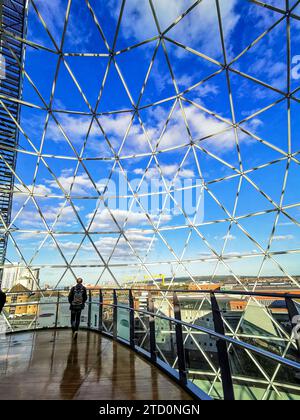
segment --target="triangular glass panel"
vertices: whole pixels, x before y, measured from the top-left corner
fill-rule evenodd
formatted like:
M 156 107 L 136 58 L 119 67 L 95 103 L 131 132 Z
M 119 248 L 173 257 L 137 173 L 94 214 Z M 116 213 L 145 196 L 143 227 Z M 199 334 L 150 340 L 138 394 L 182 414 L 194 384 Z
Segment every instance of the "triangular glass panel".
M 166 99 L 172 97 L 176 96 L 176 91 L 172 74 L 167 60 L 165 52 L 161 44 L 156 54 L 155 58 L 143 95 L 141 102 L 141 105 L 145 105 L 152 104 L 160 100 Z
M 55 93 L 52 107 L 55 109 L 66 109 L 70 111 L 84 112 L 86 113 L 91 111 L 87 102 L 84 95 L 85 93 L 79 84 L 72 70 L 68 65 L 68 61 L 65 62 L 61 62 L 58 73 L 55 88 Z M 66 96 L 66 90 L 69 93 Z
M 80 87 L 84 93 L 92 109 L 95 109 L 98 100 L 101 100 L 101 94 L 105 84 L 105 77 L 108 66 L 108 59 L 105 57 L 91 56 L 69 56 L 65 58 L 65 60 L 69 66 L 77 81 Z
M 218 16 L 216 7 L 211 7 L 211 4 L 209 0 L 204 0 L 168 32 L 167 36 L 191 48 L 216 60 L 223 60 L 223 56 L 219 25 Z M 233 5 L 231 4 L 225 7 L 226 14 L 230 14 L 233 13 Z M 206 30 L 209 26 L 209 31 Z
M 74 53 L 78 54 L 87 52 L 91 54 L 108 53 L 105 43 L 95 22 L 93 16 L 88 7 L 87 3 L 79 0 L 73 0 L 71 5 L 65 37 L 64 44 L 64 53 Z M 81 19 L 77 19 L 79 15 Z
M 128 85 L 129 90 L 132 96 L 135 103 L 137 103 L 143 93 L 148 80 L 147 76 L 153 60 L 157 47 L 157 42 L 152 42 L 144 46 L 127 50 L 123 53 L 116 56 L 116 60 Z M 131 64 L 134 63 L 134 66 Z
M 258 112 L 269 107 L 277 101 L 283 100 L 285 98 L 281 94 L 274 90 L 268 88 L 263 85 L 252 80 L 246 77 L 244 77 L 234 72 L 230 72 L 230 81 L 232 93 L 235 116 L 237 121 L 242 121 L 246 118 L 252 116 Z M 257 118 L 261 118 L 261 114 L 259 114 Z
M 117 49 L 124 49 L 131 45 L 139 43 L 158 35 L 158 31 L 153 14 L 152 13 L 150 3 L 143 1 L 138 3 L 130 1 L 125 3 L 120 29 L 120 34 L 117 40 Z M 115 21 L 118 21 L 120 14 L 120 3 L 119 0 L 116 4 L 116 8 L 112 14 Z
M 119 73 L 116 66 L 117 64 L 112 60 L 108 70 L 108 74 L 105 80 L 101 98 L 98 109 L 98 112 L 103 113 L 109 113 L 115 111 L 128 110 L 132 110 L 132 104 L 126 83 L 122 74 Z
M 233 65 L 232 67 L 254 78 L 259 80 L 276 89 L 286 92 L 287 90 L 287 66 L 286 62 L 287 52 L 287 39 L 286 22 L 284 21 L 277 25 L 272 31 L 268 33 L 255 45 L 245 54 L 240 57 Z M 267 64 L 272 61 L 275 64 L 271 66 Z M 278 21 L 282 15 L 277 14 Z M 274 53 L 276 47 L 276 56 Z M 265 54 L 267 50 L 269 54 Z M 271 27 L 272 22 L 270 22 Z
M 231 107 L 228 81 L 226 75 L 226 73 L 218 68 L 213 67 L 210 74 L 214 77 L 198 78 L 195 87 L 185 93 L 184 92 L 184 97 L 188 100 L 205 109 L 213 116 L 215 115 L 218 119 L 221 123 L 224 119 L 230 124 L 233 119 L 233 115 Z M 214 76 L 213 73 L 217 73 Z
M 26 67 L 26 74 L 24 77 L 22 97 L 24 101 L 40 107 L 44 109 L 49 105 L 52 89 L 54 84 L 56 71 L 58 64 L 58 55 L 40 50 L 34 49 L 29 47 L 26 52 L 27 56 L 28 64 Z M 33 111 L 32 107 L 29 111 Z
M 63 0 L 57 7 L 52 7 L 43 0 L 37 0 L 34 7 L 30 5 L 28 13 L 29 13 L 28 18 L 32 25 L 29 30 L 28 37 L 29 41 L 51 49 L 55 51 L 55 42 L 58 47 L 60 46 L 67 6 L 67 0 Z

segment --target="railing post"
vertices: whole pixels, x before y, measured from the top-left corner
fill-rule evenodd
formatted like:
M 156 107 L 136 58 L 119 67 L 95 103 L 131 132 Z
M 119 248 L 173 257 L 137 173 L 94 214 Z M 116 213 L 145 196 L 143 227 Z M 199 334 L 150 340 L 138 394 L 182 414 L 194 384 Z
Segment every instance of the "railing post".
M 91 327 L 91 322 L 92 306 L 92 292 L 90 289 L 88 292 L 88 323 L 87 323 L 89 330 Z
M 134 350 L 135 346 L 135 325 L 134 306 L 134 299 L 132 291 L 130 289 L 129 294 L 129 309 L 130 307 L 129 313 L 129 317 L 130 335 L 130 345 Z
M 152 362 L 156 362 L 157 358 L 156 336 L 155 320 L 154 312 L 154 310 L 155 312 L 153 299 L 151 293 L 149 293 L 148 300 L 148 312 L 152 313 L 149 317 L 149 321 L 150 339 L 150 348 L 151 358 Z
M 117 293 L 115 289 L 114 288 L 113 295 L 113 303 L 114 307 L 113 308 L 113 338 L 116 339 L 117 339 L 118 331 L 118 306 L 117 308 L 118 302 Z
M 220 339 L 217 342 L 217 347 L 219 364 L 221 372 L 221 375 L 224 397 L 225 400 L 235 400 L 233 382 L 231 371 L 230 363 L 228 353 L 227 343 L 224 340 Z M 211 297 L 211 302 L 215 332 L 224 336 L 225 336 L 225 329 L 221 313 L 215 294 L 211 292 L 210 299 Z
M 99 292 L 99 316 L 98 327 L 99 331 L 103 331 L 103 294 L 101 289 Z
M 58 326 L 58 316 L 59 312 L 60 296 L 60 292 L 56 292 L 58 293 L 57 295 L 56 310 L 55 325 L 56 330 Z
M 290 320 L 292 326 L 292 330 L 294 330 L 297 326 L 297 322 L 294 321 L 300 316 L 300 315 L 293 300 L 291 298 L 287 297 L 285 299 L 286 305 L 288 312 Z M 299 356 L 300 354 L 300 338 L 295 337 L 296 342 L 298 350 Z
M 180 322 L 178 323 L 177 321 L 176 324 L 176 341 L 178 361 L 178 366 L 180 378 L 180 381 L 184 383 L 185 385 L 187 382 L 187 377 L 186 362 L 184 344 L 184 340 L 182 324 L 180 323 L 182 320 L 181 316 L 181 312 L 180 303 L 176 292 L 174 292 L 173 297 L 174 312 L 175 320 Z

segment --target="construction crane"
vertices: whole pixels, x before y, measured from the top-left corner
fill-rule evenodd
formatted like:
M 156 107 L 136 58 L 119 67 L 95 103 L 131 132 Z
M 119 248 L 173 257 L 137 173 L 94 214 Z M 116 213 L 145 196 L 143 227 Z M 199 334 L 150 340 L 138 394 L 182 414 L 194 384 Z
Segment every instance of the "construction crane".
M 149 275 L 145 275 L 140 277 L 138 276 L 129 276 L 124 279 L 125 281 L 125 283 L 129 283 L 142 284 L 146 282 L 150 282 L 155 280 L 157 281 L 161 281 L 162 286 L 165 286 L 166 280 L 166 276 L 162 274 L 158 274 L 158 275 L 155 274 L 151 276 Z

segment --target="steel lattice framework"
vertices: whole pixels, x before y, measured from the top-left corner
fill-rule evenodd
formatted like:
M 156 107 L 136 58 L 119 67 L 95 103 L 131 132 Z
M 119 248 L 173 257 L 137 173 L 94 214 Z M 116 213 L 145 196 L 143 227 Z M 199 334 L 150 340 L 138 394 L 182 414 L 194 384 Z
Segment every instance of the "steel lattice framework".
M 85 268 L 90 270 L 101 268 L 100 284 L 106 274 L 120 286 L 120 277 L 116 272 L 132 270 L 136 279 L 142 274 L 154 279 L 155 266 L 172 268 L 172 283 L 179 273 L 197 284 L 197 275 L 189 265 L 207 263 L 215 265 L 209 275 L 212 279 L 224 271 L 244 287 L 241 277 L 234 267 L 235 262 L 242 259 L 251 263 L 254 258 L 261 259 L 256 281 L 266 273 L 269 263 L 279 274 L 299 288 L 298 278 L 281 262 L 280 257 L 298 255 L 299 249 L 273 249 L 274 241 L 279 223 L 284 219 L 297 229 L 299 225 L 295 212 L 299 205 L 297 201 L 285 205 L 285 196 L 292 166 L 298 168 L 299 162 L 298 153 L 293 144 L 291 106 L 299 103 L 298 89 L 292 89 L 291 78 L 291 23 L 300 21 L 297 14 L 299 2 L 287 1 L 284 8 L 256 1 L 246 2 L 262 11 L 271 12 L 278 18 L 234 58 L 229 58 L 230 45 L 227 45 L 220 1 L 211 1 L 211 7 L 215 9 L 222 49 L 222 60 L 217 60 L 172 38 L 172 30 L 185 22 L 202 4 L 201 0 L 194 2 L 167 28 L 161 28 L 155 2 L 149 1 L 149 9 L 156 26 L 157 36 L 119 50 L 117 46 L 126 9 L 126 0 L 120 3 L 115 34 L 112 40 L 108 40 L 94 5 L 87 0 L 81 3 L 87 10 L 106 50 L 95 54 L 89 51 L 67 52 L 64 47 L 69 28 L 69 21 L 74 1 L 65 2 L 63 31 L 59 39 L 43 16 L 40 3 L 32 0 L 26 3 L 26 11 L 34 14 L 51 42 L 46 46 L 36 40 L 24 39 L 4 28 L 2 34 L 4 41 L 14 39 L 56 61 L 50 99 L 46 99 L 27 69 L 12 49 L 11 53 L 22 72 L 25 80 L 39 100 L 39 104 L 20 99 L 0 97 L 2 112 L 19 130 L 26 146 L 15 148 L 18 154 L 37 158 L 31 185 L 23 179 L 22 171 L 14 169 L 2 152 L 1 161 L 14 176 L 18 185 L 14 192 L 16 199 L 22 197 L 22 205 L 16 205 L 13 220 L 9 223 L 2 219 L 3 233 L 7 235 L 16 256 L 7 255 L 8 261 L 17 260 L 31 271 L 35 265 L 43 267 L 42 263 L 36 263 L 37 257 L 49 241 L 60 257 L 60 263 L 44 264 L 62 272 L 55 284 L 62 284 L 68 273 L 75 277 Z M 287 82 L 284 89 L 273 86 L 240 70 L 236 64 L 280 25 L 285 25 Z M 198 172 L 197 177 L 202 181 L 206 195 L 221 211 L 225 217 L 199 224 L 196 217 L 190 217 L 174 197 L 178 178 L 191 155 L 195 160 Z M 238 120 L 232 86 L 232 77 L 238 78 L 241 84 L 248 81 L 279 96 L 276 101 L 252 113 L 242 120 Z M 181 91 L 169 51 L 170 44 L 216 67 L 216 71 Z M 91 104 L 69 61 L 72 57 L 83 60 L 88 57 L 107 58 L 107 65 L 96 104 Z M 260 138 L 248 124 L 279 105 L 285 106 L 288 123 L 286 128 L 288 139 L 286 149 L 279 147 L 269 139 Z M 136 206 L 148 224 L 129 229 L 130 215 L 121 220 L 116 215 L 116 209 L 111 209 L 106 198 L 110 196 L 109 183 L 117 171 L 125 178 L 129 195 L 116 197 L 130 201 L 129 212 Z M 150 43 L 155 45 L 154 52 L 149 59 L 148 70 L 137 101 L 131 90 L 134 80 L 128 81 L 119 62 L 124 55 L 141 50 Z M 200 102 L 189 98 L 189 94 L 221 75 L 225 76 L 228 101 L 228 116 L 208 109 Z M 142 106 L 142 101 L 160 50 L 162 51 L 175 94 Z M 70 76 L 79 95 L 86 106 L 88 111 L 59 109 L 55 101 L 57 84 L 62 70 Z M 142 201 L 141 187 L 153 167 L 159 175 L 163 191 L 163 206 L 158 214 L 149 214 Z M 46 115 L 39 142 L 29 136 L 25 123 L 18 121 L 7 106 L 5 100 L 10 100 L 33 112 L 40 110 Z M 131 108 L 101 112 L 101 100 L 113 71 L 128 97 Z M 278 158 L 252 167 L 244 164 L 241 146 L 243 135 L 277 154 Z M 275 198 L 255 181 L 254 174 L 261 170 L 272 172 L 279 162 L 285 167 L 280 197 Z M 220 124 L 221 129 L 200 138 L 195 138 L 186 110 L 186 106 L 191 106 Z M 125 114 L 131 117 L 121 142 L 116 147 L 100 118 Z M 158 138 L 152 139 L 142 113 L 166 104 L 170 105 L 170 111 L 165 119 Z M 61 116 L 90 117 L 83 143 L 78 147 L 61 122 Z M 164 137 L 177 110 L 181 112 L 187 136 L 181 145 L 163 147 Z M 238 158 L 238 165 L 207 147 L 206 140 L 211 142 L 230 132 L 236 146 L 234 152 Z M 252 189 L 265 200 L 266 207 L 247 214 L 238 214 L 237 210 L 243 189 Z M 262 215 L 273 215 L 273 224 L 267 243 L 263 243 L 247 227 Z M 66 154 L 48 154 L 45 146 L 49 126 L 54 123 L 64 141 Z M 86 151 L 90 135 L 96 127 L 106 144 L 108 152 L 105 156 L 87 155 Z M 237 180 L 237 189 L 230 192 L 235 201 L 232 209 L 219 199 L 213 188 L 216 184 L 223 185 L 232 180 Z M 234 231 L 246 238 L 256 251 L 238 254 L 227 251 Z M 127 141 L 137 123 L 147 145 L 147 151 L 128 153 Z M 132 184 L 127 172 L 127 162 L 148 160 L 137 186 Z M 69 176 L 70 180 L 67 188 L 51 165 L 55 159 L 61 163 L 74 163 L 75 170 Z M 162 221 L 169 199 L 185 222 L 167 227 Z M 110 164 L 105 188 L 100 188 L 90 168 L 91 163 L 100 165 Z M 170 183 L 165 174 L 159 157 L 165 154 L 180 160 Z M 223 246 L 217 250 L 207 229 L 227 222 Z M 100 209 L 108 214 L 112 222 L 111 232 L 91 229 Z M 38 241 L 44 235 L 36 250 L 29 257 L 17 234 L 36 235 Z M 27 206 L 31 206 L 31 213 L 35 212 L 41 223 L 38 229 L 27 229 L 20 220 Z M 81 215 L 77 200 L 98 200 L 97 205 L 87 224 Z M 37 176 L 42 167 L 47 172 L 58 192 L 41 191 Z M 74 255 L 69 259 L 59 238 L 72 234 L 79 238 Z M 114 235 L 115 241 L 107 257 L 95 239 L 95 234 Z M 50 221 L 42 204 L 42 199 L 62 200 L 54 220 Z M 170 258 L 155 261 L 149 257 L 157 240 L 165 248 Z M 72 193 L 80 176 L 91 184 L 93 192 L 88 195 Z M 75 260 L 83 249 L 92 251 L 98 258 L 97 263 L 79 264 Z M 207 180 L 205 174 L 205 162 L 202 156 L 206 156 L 220 168 L 216 177 Z M 183 229 L 187 234 L 180 254 L 168 237 Z M 194 237 L 203 244 L 207 251 L 193 257 L 186 254 Z M 77 229 L 71 232 L 61 227 L 68 211 L 72 212 L 77 222 Z M 134 235 L 151 235 L 147 250 L 140 253 Z M 118 247 L 127 245 L 129 260 L 117 263 L 115 257 Z
M 189 21 L 189 17 L 202 8 L 205 1 L 181 2 L 182 13 L 167 27 L 161 26 L 157 2 L 149 0 L 147 9 L 156 29 L 155 36 L 126 47 L 118 47 L 129 0 L 113 2 L 117 22 L 113 37 L 108 37 L 98 6 L 105 8 L 105 2 L 63 0 L 63 27 L 59 36 L 44 14 L 47 1 L 28 0 L 25 13 L 35 17 L 35 22 L 49 39 L 46 44 L 31 35 L 35 28 L 29 26 L 28 36 L 24 38 L 2 27 L 1 34 L 4 42 L 14 41 L 23 43 L 26 49 L 43 54 L 44 59 L 54 63 L 50 99 L 46 97 L 31 73 L 31 56 L 24 62 L 11 48 L 11 54 L 23 75 L 25 84 L 36 95 L 37 101 L 28 100 L 25 95 L 17 99 L 0 94 L 1 113 L 20 131 L 21 143 L 13 149 L 19 156 L 20 167 L 15 168 L 1 151 L 0 160 L 15 178 L 15 187 L 2 192 L 14 195 L 15 203 L 12 221 L 6 221 L 1 214 L 1 233 L 9 239 L 7 262 L 12 268 L 17 260 L 34 277 L 34 267 L 54 272 L 54 286 L 69 284 L 79 275 L 97 275 L 97 285 L 108 279 L 117 286 L 122 286 L 122 275 L 131 273 L 136 282 L 145 275 L 159 287 L 155 272 L 172 273 L 169 288 L 173 286 L 176 278 L 184 276 L 197 286 L 200 278 L 199 266 L 212 267 L 205 274 L 212 282 L 220 273 L 229 275 L 241 288 L 248 289 L 236 267 L 236 263 L 242 261 L 250 266 L 259 260 L 253 290 L 270 268 L 296 288 L 300 287 L 298 275 L 283 259 L 298 258 L 300 248 L 281 249 L 273 245 L 278 238 L 278 227 L 284 223 L 296 231 L 299 227 L 299 198 L 286 201 L 290 180 L 295 178 L 299 169 L 299 147 L 293 131 L 295 115 L 292 107 L 299 105 L 299 88 L 292 84 L 293 25 L 300 20 L 299 1 L 239 1 L 258 10 L 262 14 L 272 13 L 273 19 L 233 57 L 226 36 L 227 21 L 223 13 L 221 0 L 210 0 L 210 6 L 214 9 L 222 55 L 217 59 L 173 37 L 172 31 Z M 269 83 L 241 69 L 238 64 L 279 28 L 284 26 L 285 87 Z M 194 217 L 189 216 L 174 196 L 179 178 L 192 156 L 205 196 L 220 210 L 217 217 L 198 222 L 199 202 Z M 79 3 L 87 12 L 103 46 L 100 52 L 89 52 L 81 38 L 82 49 L 73 52 L 65 46 L 70 28 L 70 16 Z M 214 69 L 195 83 L 191 82 L 184 88 L 178 79 L 171 47 L 200 60 L 198 70 L 205 63 Z M 277 145 L 271 129 L 269 139 L 258 135 L 254 129 L 260 117 L 275 110 L 279 105 L 283 108 L 287 123 L 285 128 L 287 139 L 285 147 Z M 85 91 L 89 76 L 88 71 L 85 80 L 77 76 L 71 62 L 76 59 L 79 64 L 91 58 L 106 60 L 106 65 L 94 105 Z M 237 110 L 238 98 L 233 89 L 233 78 L 247 92 L 250 86 L 276 95 L 276 99 L 245 115 Z M 191 93 L 203 88 L 220 76 L 224 77 L 223 92 L 227 95 L 228 113 L 205 106 L 203 102 L 191 97 Z M 159 57 L 163 57 L 174 94 L 164 98 L 153 98 L 145 104 L 143 100 Z M 271 391 L 280 397 L 280 367 L 275 365 L 271 375 L 251 352 L 246 352 L 264 392 L 262 398 L 267 399 Z M 282 346 L 282 355 L 286 357 L 298 348 L 290 335 L 257 298 L 249 298 L 247 306 L 255 304 L 276 329 L 277 335 L 270 338 Z M 122 58 L 138 51 L 149 61 L 141 89 L 136 86 L 135 75 L 128 73 L 122 64 Z M 127 97 L 129 108 L 103 111 L 101 107 L 107 88 L 110 83 L 119 83 Z M 74 91 L 65 90 L 65 99 L 76 93 L 87 108 L 71 110 L 57 101 L 59 78 L 63 71 L 73 83 Z M 220 372 L 191 330 L 186 330 L 185 341 L 192 340 L 207 364 L 211 381 L 210 395 L 220 378 Z M 213 121 L 215 130 L 196 137 L 186 109 L 195 110 Z M 170 145 L 163 142 L 175 115 L 180 115 L 186 132 L 181 144 Z M 280 194 L 276 197 L 255 178 L 255 173 L 277 174 L 279 165 L 283 169 L 280 179 Z M 229 132 L 234 144 L 231 154 L 237 156 L 237 162 L 209 147 Z M 159 135 L 148 127 L 144 112 L 156 112 L 164 106 L 170 107 L 161 124 Z M 271 158 L 259 163 L 250 150 L 243 154 L 245 138 L 254 146 L 262 146 L 269 151 Z M 118 143 L 106 126 L 109 120 L 114 124 L 124 115 L 130 118 Z M 75 118 L 85 131 L 80 145 L 64 126 L 66 118 Z M 230 243 L 234 236 L 245 238 L 254 249 L 247 252 L 231 252 Z M 145 207 L 143 198 L 161 194 L 163 207 L 154 214 Z M 145 193 L 142 186 L 154 169 L 160 180 L 160 190 Z M 133 185 L 128 170 L 128 163 L 146 161 L 137 184 Z M 252 229 L 263 216 L 272 218 L 271 227 L 263 239 Z M 87 152 L 91 136 L 96 130 L 107 151 L 101 154 L 101 149 Z M 181 222 L 168 225 L 163 221 L 170 203 L 177 209 Z M 111 208 L 109 198 L 113 197 L 130 203 L 128 212 L 121 219 L 117 206 Z M 126 183 L 128 193 L 122 194 L 109 188 L 117 172 Z M 172 157 L 177 164 L 171 180 L 165 174 L 162 156 Z M 228 333 L 239 340 L 245 319 L 243 314 L 236 328 L 224 319 Z M 262 198 L 264 206 L 253 203 L 252 211 L 238 212 L 243 193 L 247 201 L 252 202 L 254 193 L 258 203 Z M 33 136 L 29 133 L 28 112 L 33 126 L 40 112 L 44 117 L 39 134 Z M 234 205 L 229 209 L 228 201 L 220 199 L 215 187 L 226 189 L 232 180 L 236 186 L 227 191 Z M 63 142 L 51 149 L 47 146 L 49 131 L 53 134 L 53 125 Z M 226 225 L 221 248 L 214 244 L 215 227 Z M 7 101 L 20 105 L 24 114 L 19 122 L 7 105 Z M 93 169 L 106 168 L 106 184 L 100 186 Z M 27 180 L 23 158 L 35 163 L 31 181 Z M 81 206 L 91 202 L 96 203 L 87 221 L 83 215 Z M 142 137 L 146 147 L 141 151 L 135 143 L 133 149 L 126 146 L 136 137 Z M 110 220 L 109 225 L 93 225 L 103 211 Z M 41 185 L 40 171 L 50 177 L 52 189 Z M 209 298 L 205 297 L 196 304 L 195 321 Z M 135 208 L 144 218 L 133 225 L 130 216 Z M 169 257 L 152 254 L 158 242 Z M 58 173 L 56 164 L 67 171 L 67 184 Z M 177 232 L 187 232 L 178 252 Z M 77 188 L 81 180 L 90 184 L 88 193 Z M 26 238 L 36 238 L 36 248 L 26 247 Z M 166 292 L 162 292 L 162 301 L 157 309 L 161 309 L 165 301 L 171 306 Z M 46 250 L 50 259 L 40 262 L 37 257 Z M 213 177 L 207 175 L 209 165 L 214 165 Z M 52 199 L 51 217 L 45 203 Z M 60 258 L 59 262 L 50 258 L 54 250 Z M 70 212 L 76 222 L 68 228 Z M 141 239 L 147 238 L 147 247 L 141 249 Z M 154 44 L 153 55 L 144 49 Z M 92 262 L 86 256 L 86 252 L 95 255 Z M 161 358 L 165 359 L 163 350 L 158 348 Z M 199 252 L 188 252 L 198 246 Z M 30 225 L 31 219 L 40 223 Z M 86 259 L 78 257 L 83 251 Z M 145 324 L 145 338 L 149 330 Z

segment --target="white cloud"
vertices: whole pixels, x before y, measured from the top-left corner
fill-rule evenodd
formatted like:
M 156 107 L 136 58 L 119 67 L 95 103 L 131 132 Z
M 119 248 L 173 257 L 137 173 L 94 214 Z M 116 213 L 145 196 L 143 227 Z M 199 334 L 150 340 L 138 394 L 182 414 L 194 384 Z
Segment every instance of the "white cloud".
M 180 166 L 176 165 L 160 165 L 162 175 L 166 178 L 169 179 L 173 179 L 177 173 Z M 161 176 L 158 168 L 149 168 L 145 176 L 146 179 L 159 179 Z M 178 175 L 179 178 L 193 178 L 194 180 L 195 175 L 194 171 L 186 168 L 182 168 Z M 143 175 L 145 171 L 144 169 L 138 168 L 133 171 L 137 175 Z
M 230 234 L 225 235 L 222 239 L 224 240 L 233 241 L 237 239 L 234 235 Z
M 22 241 L 35 240 L 35 242 L 39 241 L 45 238 L 42 238 L 42 235 L 40 235 L 37 234 L 33 232 L 25 232 L 17 235 L 16 238 L 18 241 Z M 43 236 L 47 236 L 45 235 L 43 235 Z
M 211 135 L 221 132 L 229 127 L 229 125 L 205 113 L 193 106 L 186 106 L 185 111 L 188 124 L 194 140 L 199 140 Z M 189 138 L 184 118 L 180 109 L 176 109 L 173 115 L 165 134 L 162 139 L 160 149 L 189 144 Z M 209 146 L 214 150 L 218 150 L 222 153 L 227 151 L 235 147 L 235 138 L 231 130 L 230 130 L 220 135 L 205 140 L 203 144 Z
M 250 128 L 254 130 L 258 128 L 263 126 L 264 124 L 261 120 L 257 118 L 254 118 L 250 120 L 249 123 Z
M 92 194 L 97 197 L 97 192 L 92 182 L 86 173 L 77 175 L 74 180 L 74 174 L 67 170 L 62 172 L 62 173 L 58 178 L 59 182 L 65 191 L 69 193 L 72 185 L 73 185 L 72 190 L 72 195 L 90 196 Z M 55 189 L 59 189 L 59 185 L 57 184 L 56 180 L 47 180 L 46 183 L 51 186 L 51 188 Z M 104 186 L 98 182 L 94 182 L 100 191 Z
M 150 245 L 155 244 L 156 240 L 153 240 L 153 237 L 140 234 L 127 234 L 126 237 L 135 251 L 139 255 L 144 254 L 148 250 Z M 135 258 L 133 253 L 124 237 L 121 237 L 118 243 L 115 251 L 113 257 L 118 258 L 122 257 L 126 259 L 130 259 Z M 106 237 L 101 240 L 96 242 L 95 244 L 100 251 L 105 256 L 110 256 L 113 249 L 116 245 L 118 239 L 111 237 Z
M 95 247 L 99 252 L 103 258 L 108 259 L 111 255 L 115 247 L 113 258 L 122 258 L 127 261 L 136 258 L 129 245 L 123 236 L 119 240 L 119 237 L 114 237 L 108 236 L 94 241 L 95 248 L 91 242 L 86 241 L 80 248 L 79 252 L 81 255 L 85 255 L 85 261 L 90 262 L 91 259 L 97 257 Z M 158 239 L 153 239 L 152 235 L 149 236 L 141 234 L 128 233 L 126 236 L 132 247 L 139 256 L 147 252 L 151 244 L 154 246 Z M 60 248 L 67 254 L 72 255 L 78 250 L 80 243 L 70 240 L 72 241 L 59 241 Z M 56 245 L 53 243 L 49 243 L 49 248 L 55 249 Z
M 67 114 L 62 114 L 56 117 L 62 129 L 62 131 L 53 119 L 50 120 L 47 130 L 47 135 L 52 141 L 57 142 L 66 142 L 66 140 L 62 132 L 63 131 L 71 142 L 75 144 L 82 144 L 88 134 L 91 122 L 91 118 L 81 117 L 71 115 Z M 100 134 L 95 124 L 94 124 L 89 134 L 90 138 L 100 137 Z
M 235 241 L 237 239 L 234 235 L 230 234 L 227 234 L 222 237 L 218 236 L 216 236 L 213 238 L 216 240 L 220 240 Z
M 274 236 L 273 239 L 275 241 L 281 241 L 279 242 L 286 241 L 290 241 L 294 239 L 294 236 L 292 235 L 276 235 L 278 236 Z
M 51 34 L 59 47 L 63 31 L 67 7 L 67 2 L 63 0 L 53 0 L 49 1 L 41 0 L 35 0 L 35 3 Z M 67 31 L 67 37 L 68 43 L 74 47 L 87 45 L 91 38 L 91 33 L 84 17 L 88 15 L 88 10 L 84 2 L 79 2 L 74 0 L 72 5 Z M 82 18 L 75 21 L 76 16 L 80 12 Z M 84 15 L 83 12 L 82 6 L 86 9 L 86 13 Z M 34 33 L 31 29 L 30 35 L 34 37 Z M 37 40 L 37 42 L 44 43 L 40 40 Z M 45 37 L 49 37 L 48 36 L 45 31 Z
M 248 74 L 260 77 L 263 81 L 267 81 L 271 85 L 284 90 L 286 87 L 286 76 L 287 64 L 281 61 L 278 61 L 278 57 L 274 56 L 274 49 L 272 48 L 267 49 L 260 46 L 256 52 L 256 56 L 251 65 L 249 65 Z
M 177 40 L 187 45 L 197 44 L 202 52 L 213 54 L 220 53 L 220 41 L 219 28 L 216 10 L 215 3 L 210 0 L 203 0 L 200 4 L 177 25 L 170 35 L 172 38 L 173 32 Z M 138 40 L 149 38 L 157 34 L 155 23 L 148 1 L 144 0 L 132 0 L 127 2 L 125 10 L 123 22 L 121 27 L 123 36 L 128 38 L 132 37 Z M 166 29 L 187 9 L 192 5 L 192 1 L 183 3 L 176 0 L 153 0 L 154 6 L 162 30 Z M 238 0 L 221 0 L 221 5 L 223 21 L 223 28 L 226 39 L 230 36 L 238 21 L 239 17 L 234 10 Z M 111 14 L 117 19 L 119 14 L 119 9 L 116 0 L 109 0 Z
M 133 227 L 137 227 L 146 226 L 151 228 L 151 224 L 148 220 L 145 214 L 137 212 L 130 211 L 117 209 L 111 210 L 111 214 L 108 209 L 104 209 L 97 212 L 96 216 L 93 221 L 90 230 L 92 231 L 113 229 L 114 230 L 119 230 L 114 220 L 115 219 L 120 227 L 122 228 L 127 219 L 127 228 Z M 162 223 L 166 223 L 170 221 L 172 217 L 171 215 L 164 215 L 160 218 Z M 151 219 L 153 223 L 157 222 L 159 218 L 159 215 L 150 214 Z M 94 214 L 92 213 L 87 216 L 87 220 L 91 221 Z
M 192 91 L 195 92 L 199 95 L 199 99 L 209 96 L 213 95 L 217 95 L 219 92 L 219 88 L 218 86 L 211 83 L 205 83 L 201 85 L 200 85 Z
M 44 218 L 49 225 L 53 224 L 60 213 L 60 217 L 56 225 L 56 229 L 58 226 L 62 227 L 66 227 L 73 223 L 77 223 L 77 218 L 71 206 L 67 204 L 64 208 L 62 202 L 56 205 L 42 205 L 41 210 Z M 25 208 L 18 217 L 16 222 L 19 226 L 28 227 L 32 229 L 41 229 L 45 230 L 45 226 L 41 217 L 37 209 L 35 208 L 29 209 Z M 75 206 L 76 211 L 80 211 L 80 207 Z
M 58 117 L 58 121 L 66 135 L 72 144 L 82 146 L 88 134 L 87 146 L 87 150 L 92 150 L 93 154 L 97 153 L 103 156 L 114 156 L 97 122 L 92 123 L 94 124 L 90 128 L 91 118 L 63 114 Z M 104 131 L 113 147 L 116 152 L 120 149 L 123 140 L 129 127 L 132 118 L 131 114 L 126 113 L 108 116 L 102 116 L 98 118 L 99 123 Z M 141 127 L 138 123 L 134 123 L 130 129 L 130 133 L 126 141 L 127 144 L 131 143 L 133 148 L 144 149 L 147 141 Z M 64 136 L 55 121 L 51 120 L 48 127 L 47 134 L 49 140 L 59 143 L 63 142 L 67 144 Z
M 277 22 L 277 16 L 273 13 L 266 13 L 266 10 L 259 5 L 252 4 L 249 8 L 249 14 L 254 22 L 256 27 L 261 29 L 262 31 L 266 29 L 266 27 L 270 27 L 275 21 L 276 20 Z M 268 0 L 267 4 L 283 9 L 281 10 L 285 10 L 286 5 L 284 4 L 286 0 Z
M 161 107 L 157 107 L 154 112 L 151 110 L 146 118 L 144 118 L 145 128 L 147 132 L 146 136 L 139 122 L 135 120 L 130 127 L 131 117 L 129 114 L 122 114 L 105 116 L 98 119 L 115 151 L 118 152 L 129 127 L 130 129 L 121 152 L 121 156 L 140 153 L 150 153 L 151 149 L 148 140 L 148 138 L 153 148 L 160 139 L 163 126 L 169 116 L 167 111 Z M 213 136 L 202 143 L 203 146 L 209 146 L 210 150 L 225 153 L 236 147 L 236 142 L 233 130 L 228 130 L 221 134 L 217 134 L 229 128 L 229 125 L 204 112 L 192 105 L 184 105 L 187 121 L 194 140 L 199 140 L 209 136 Z M 173 113 L 166 130 L 160 142 L 158 150 L 166 149 L 178 146 L 183 146 L 189 144 L 190 140 L 182 111 L 178 106 Z M 75 144 L 82 144 L 87 134 L 90 122 L 83 117 L 67 116 L 62 116 L 62 125 L 70 139 Z M 89 137 L 88 148 L 92 149 L 94 155 L 96 151 L 103 156 L 109 157 L 113 155 L 108 145 L 99 128 L 95 123 Z M 49 139 L 56 142 L 65 141 L 54 123 L 49 126 L 48 133 Z M 256 128 L 262 123 L 257 117 L 256 119 L 248 123 L 248 128 Z M 78 183 L 87 182 L 86 178 L 82 180 L 78 179 Z M 241 141 L 246 137 L 240 132 L 240 139 Z M 71 180 L 64 181 L 69 184 Z
M 14 191 L 14 200 L 20 200 L 24 201 L 32 190 L 33 190 L 33 185 L 26 185 L 26 189 L 22 184 L 15 184 Z M 37 195 L 46 196 L 51 194 L 52 190 L 45 185 L 43 185 L 39 184 L 34 187 L 34 194 Z

